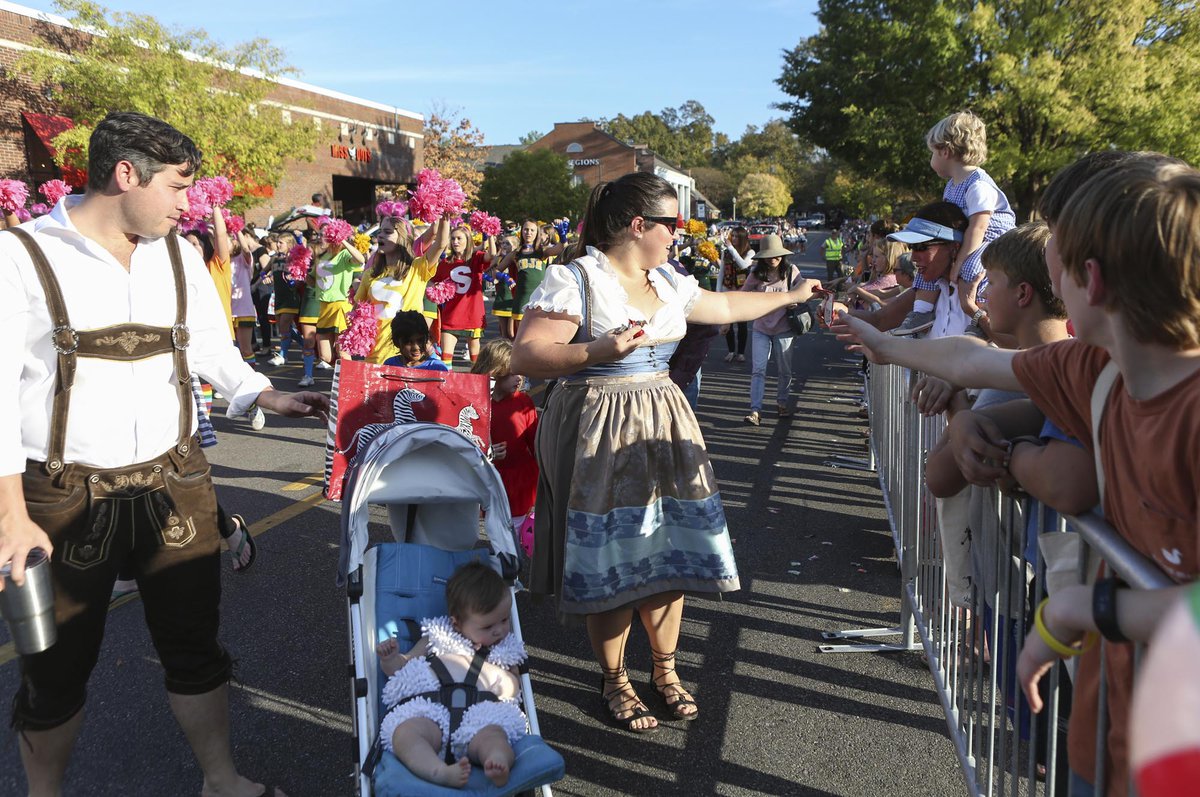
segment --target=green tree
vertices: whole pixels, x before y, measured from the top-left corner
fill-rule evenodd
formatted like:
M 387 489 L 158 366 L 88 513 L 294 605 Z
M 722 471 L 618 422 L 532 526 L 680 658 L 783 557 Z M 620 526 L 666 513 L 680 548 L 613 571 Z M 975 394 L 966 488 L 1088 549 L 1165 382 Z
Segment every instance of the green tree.
M 483 178 L 479 165 L 483 159 L 484 136 L 460 110 L 448 108 L 439 102 L 426 118 L 424 125 L 424 153 L 425 167 L 438 170 L 443 177 L 454 179 L 459 183 L 467 197 L 468 205 L 474 207 Z
M 528 146 L 542 138 L 544 134 L 536 130 L 531 130 L 520 137 L 519 144 L 523 146 Z
M 716 206 L 728 212 L 737 184 L 727 171 L 712 167 L 703 166 L 694 168 L 690 171 L 691 175 L 695 180 L 697 189 Z
M 577 219 L 581 217 L 589 192 L 586 184 L 572 185 L 570 171 L 565 157 L 549 149 L 515 150 L 502 164 L 489 168 L 485 173 L 479 192 L 478 205 L 483 209 L 504 219 L 518 220 L 524 218 L 549 219 L 565 215 Z
M 656 114 L 648 110 L 631 117 L 620 114 L 612 119 L 601 120 L 599 124 L 606 132 L 623 141 L 646 145 L 657 154 L 672 164 L 685 168 L 709 165 L 714 144 L 713 119 L 698 101 L 690 100 L 675 108 L 666 108 Z
M 77 126 L 54 139 L 60 165 L 86 168 L 88 139 L 95 124 L 111 110 L 137 111 L 161 118 L 191 137 L 206 156 L 200 174 L 228 176 L 241 196 L 234 203 L 237 210 L 263 201 L 254 195 L 256 187 L 276 185 L 282 178 L 287 160 L 311 160 L 317 134 L 314 124 L 285 124 L 282 114 L 265 102 L 274 78 L 293 71 L 286 66 L 283 52 L 262 38 L 226 48 L 211 40 L 203 30 L 169 30 L 151 16 L 114 12 L 85 0 L 60 0 L 56 6 L 77 27 L 96 31 L 64 58 L 55 43 L 47 42 L 44 49 L 31 50 L 22 57 L 17 67 L 45 86 L 61 111 L 75 120 Z M 243 70 L 261 74 L 262 78 L 248 76 Z
M 774 175 L 757 173 L 748 175 L 739 184 L 737 196 L 740 208 L 746 216 L 780 216 L 786 213 L 791 203 L 791 195 L 783 181 Z
M 791 113 L 790 124 L 796 132 L 850 166 L 909 193 L 935 193 L 939 182 L 928 166 L 924 132 L 944 115 L 963 108 L 974 108 L 988 124 L 991 156 L 987 166 L 1022 215 L 1030 213 L 1034 200 L 1054 172 L 1083 153 L 1113 146 L 1160 150 L 1193 161 L 1200 157 L 1200 126 L 1192 106 L 1200 88 L 1200 21 L 1191 0 L 1078 0 L 1049 4 L 1036 0 L 821 0 L 818 15 L 823 29 L 788 52 L 778 84 L 793 100 L 779 106 Z

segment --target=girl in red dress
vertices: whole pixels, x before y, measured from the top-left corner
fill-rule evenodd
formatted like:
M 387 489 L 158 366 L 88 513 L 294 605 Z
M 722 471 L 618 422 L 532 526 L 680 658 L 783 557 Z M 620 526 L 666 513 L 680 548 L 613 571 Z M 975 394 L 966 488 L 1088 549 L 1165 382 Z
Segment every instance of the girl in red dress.
M 493 339 L 482 345 L 478 359 L 472 367 L 472 373 L 489 375 L 493 381 L 491 433 L 493 463 L 501 475 L 509 502 L 513 528 L 518 530 L 534 507 L 539 473 L 534 446 L 539 417 L 531 398 L 520 389 L 525 378 L 511 372 L 510 365 L 512 342 L 502 339 Z

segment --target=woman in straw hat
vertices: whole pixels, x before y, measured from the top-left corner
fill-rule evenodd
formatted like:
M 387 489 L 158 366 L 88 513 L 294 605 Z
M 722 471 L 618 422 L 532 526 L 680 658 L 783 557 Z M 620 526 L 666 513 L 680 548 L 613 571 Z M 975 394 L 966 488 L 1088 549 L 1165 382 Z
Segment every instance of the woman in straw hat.
M 779 418 L 792 416 L 789 395 L 792 381 L 791 368 L 791 347 L 794 335 L 786 316 L 786 307 L 782 307 L 754 320 L 751 332 L 752 373 L 751 384 L 751 411 L 745 418 L 746 422 L 756 426 L 760 424 L 767 366 L 773 352 L 777 353 L 778 370 L 777 405 Z M 755 264 L 741 291 L 750 292 L 783 293 L 801 277 L 797 266 L 787 264 L 786 258 L 794 253 L 785 248 L 779 235 L 771 234 L 765 236 L 753 258 Z

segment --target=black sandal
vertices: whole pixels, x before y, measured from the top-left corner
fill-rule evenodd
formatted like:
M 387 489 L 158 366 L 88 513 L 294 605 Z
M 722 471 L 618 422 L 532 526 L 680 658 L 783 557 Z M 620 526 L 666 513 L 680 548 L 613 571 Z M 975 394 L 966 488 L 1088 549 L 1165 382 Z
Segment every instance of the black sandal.
M 659 729 L 658 723 L 650 727 L 636 728 L 632 725 L 637 720 L 653 716 L 632 687 L 626 668 L 622 666 L 614 670 L 602 668 L 600 692 L 601 700 L 606 714 L 605 719 L 608 724 L 635 734 L 643 734 L 655 732 Z M 625 685 L 606 693 L 605 688 L 608 683 L 620 683 L 622 680 Z M 626 711 L 632 712 L 624 718 L 617 715 Z M 612 705 L 615 698 L 619 700 L 616 706 Z
M 653 666 L 663 670 L 658 676 L 652 675 L 650 684 L 660 697 L 668 710 L 675 719 L 686 721 L 692 721 L 698 718 L 700 712 L 698 705 L 683 686 L 681 682 L 667 683 L 660 683 L 660 680 L 675 672 L 675 666 L 665 667 L 666 663 L 674 661 L 676 652 L 661 654 L 651 649 Z M 680 709 L 689 705 L 695 707 L 694 711 L 684 712 Z

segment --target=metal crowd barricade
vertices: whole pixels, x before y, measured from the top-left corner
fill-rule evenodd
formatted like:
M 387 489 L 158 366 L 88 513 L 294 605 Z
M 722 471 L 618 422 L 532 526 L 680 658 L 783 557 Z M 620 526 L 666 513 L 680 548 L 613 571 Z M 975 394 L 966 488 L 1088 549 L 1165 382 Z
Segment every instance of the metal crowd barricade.
M 1078 579 L 1100 559 L 1133 589 L 1157 589 L 1174 585 L 1154 563 L 1140 555 L 1097 515 L 1064 518 L 1031 500 L 1019 500 L 992 489 L 971 487 L 975 511 L 971 528 L 972 587 L 965 606 L 952 602 L 934 498 L 925 487 L 925 458 L 945 427 L 942 417 L 922 418 L 908 396 L 916 375 L 902 367 L 871 365 L 865 381 L 871 433 L 871 461 L 876 467 L 901 572 L 901 608 L 898 626 L 825 633 L 826 640 L 845 640 L 897 636 L 898 642 L 881 644 L 825 644 L 821 652 L 892 652 L 924 650 L 970 796 L 1013 795 L 1070 796 L 1065 735 L 1072 666 L 1057 664 L 1042 682 L 1043 710 L 1033 716 L 1016 681 L 1015 664 L 1022 641 L 1032 625 L 1032 612 L 1047 593 L 1045 566 L 1038 554 L 1035 534 L 1078 533 L 1093 556 L 1080 555 Z M 1091 775 L 1096 795 L 1105 795 L 1106 694 L 1102 685 L 1096 738 L 1097 768 Z M 1102 668 L 1107 660 L 1106 642 L 1101 643 Z M 1130 781 L 1127 794 L 1136 794 Z

